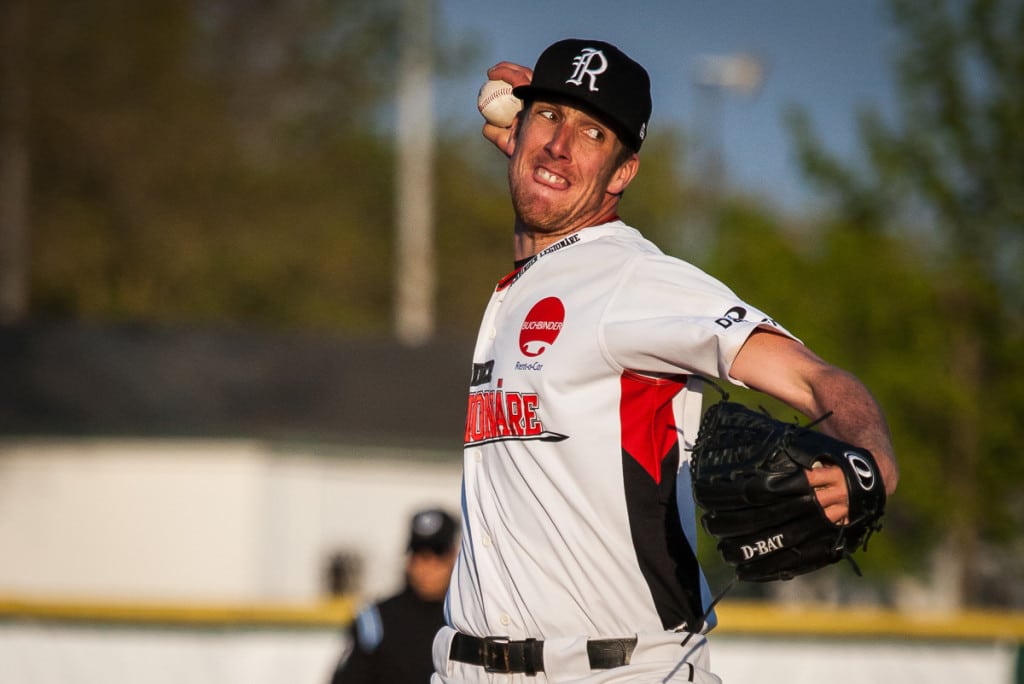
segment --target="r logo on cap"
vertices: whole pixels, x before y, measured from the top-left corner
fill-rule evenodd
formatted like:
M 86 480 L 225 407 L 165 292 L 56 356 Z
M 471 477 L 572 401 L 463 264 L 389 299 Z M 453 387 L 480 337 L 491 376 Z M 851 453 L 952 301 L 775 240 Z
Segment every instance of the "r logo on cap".
M 572 75 L 566 82 L 578 86 L 583 84 L 584 77 L 589 77 L 589 91 L 594 92 L 599 90 L 596 81 L 597 76 L 605 72 L 608 66 L 608 61 L 600 50 L 592 48 L 584 48 L 580 54 L 574 58 L 573 65 L 575 69 Z M 595 60 L 600 60 L 597 65 L 591 66 Z
M 535 65 L 531 83 L 514 87 L 513 94 L 526 102 L 532 102 L 539 98 L 560 98 L 587 110 L 613 129 L 619 140 L 633 151 L 639 151 L 646 133 L 651 111 L 650 80 L 645 69 L 614 45 L 599 40 L 565 39 L 552 44 L 542 52 Z

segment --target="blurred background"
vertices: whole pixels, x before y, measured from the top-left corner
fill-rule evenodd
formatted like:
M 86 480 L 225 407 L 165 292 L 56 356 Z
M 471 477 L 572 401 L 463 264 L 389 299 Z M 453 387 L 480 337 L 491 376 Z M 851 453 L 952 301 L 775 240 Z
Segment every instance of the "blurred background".
M 466 384 L 478 320 L 494 283 L 511 269 L 511 219 L 503 157 L 482 139 L 474 100 L 487 68 L 503 58 L 531 66 L 544 46 L 569 35 L 609 40 L 643 63 L 652 75 L 654 110 L 640 175 L 623 201 L 622 216 L 665 249 L 706 269 L 873 389 L 889 417 L 903 478 L 857 577 L 844 565 L 790 582 L 735 588 L 721 606 L 720 670 L 738 675 L 783 653 L 779 635 L 832 663 L 872 657 L 876 670 L 847 667 L 844 681 L 1024 681 L 1024 463 L 1019 444 L 1024 408 L 1024 7 L 1022 0 L 833 0 L 478 3 L 470 0 L 151 0 L 5 0 L 0 6 L 0 673 L 3 682 L 149 681 L 325 681 L 354 606 L 399 586 L 406 519 L 418 506 L 440 504 L 457 511 Z M 820 681 L 806 656 L 779 681 Z M 704 560 L 716 588 L 730 580 L 709 546 Z M 943 652 L 945 671 L 913 670 Z

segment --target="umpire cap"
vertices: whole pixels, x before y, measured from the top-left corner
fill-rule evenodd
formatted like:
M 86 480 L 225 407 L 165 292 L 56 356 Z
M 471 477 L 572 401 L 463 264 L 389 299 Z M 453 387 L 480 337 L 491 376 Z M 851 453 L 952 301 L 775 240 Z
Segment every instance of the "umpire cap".
M 634 151 L 638 151 L 646 135 L 652 108 L 649 75 L 643 67 L 612 44 L 595 40 L 567 39 L 556 42 L 545 49 L 535 64 L 532 83 L 514 88 L 514 95 L 525 101 L 545 96 L 569 100 L 590 110 L 614 129 L 621 141 Z
M 414 553 L 421 551 L 430 551 L 438 555 L 444 554 L 451 550 L 455 543 L 459 528 L 458 524 L 453 517 L 439 507 L 419 511 L 412 517 L 408 550 Z

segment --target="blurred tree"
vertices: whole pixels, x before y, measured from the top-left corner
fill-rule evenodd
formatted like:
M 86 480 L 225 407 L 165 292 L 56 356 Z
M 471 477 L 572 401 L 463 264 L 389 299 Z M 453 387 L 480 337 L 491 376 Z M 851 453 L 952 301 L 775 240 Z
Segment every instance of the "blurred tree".
M 28 131 L 29 106 L 26 67 L 28 49 L 27 32 L 29 0 L 10 0 L 0 5 L 0 126 L 0 324 L 20 322 L 28 312 L 28 202 L 30 173 Z
M 438 302 L 439 332 L 454 330 L 471 337 L 475 332 L 492 289 L 502 277 L 512 270 L 512 209 L 508 196 L 505 158 L 475 130 L 470 136 L 453 132 L 444 135 L 438 145 L 436 188 L 437 193 L 438 279 Z
M 118 0 L 39 2 L 32 5 L 29 34 L 47 37 L 30 41 L 31 147 L 35 185 L 32 197 L 32 313 L 116 320 L 238 320 L 277 325 L 305 324 L 346 329 L 387 325 L 388 273 L 378 265 L 389 258 L 392 160 L 388 132 L 373 128 L 389 103 L 394 74 L 394 3 L 316 0 L 254 3 L 218 1 L 131 3 Z
M 1020 376 L 1024 368 L 1020 353 L 1024 338 L 1024 170 L 1024 4 L 1018 0 L 976 0 L 950 3 L 927 0 L 893 0 L 889 6 L 900 41 L 895 65 L 900 97 L 897 121 L 889 122 L 875 110 L 861 114 L 859 128 L 866 156 L 862 163 L 835 160 L 815 137 L 806 116 L 796 111 L 789 118 L 806 175 L 830 198 L 839 218 L 822 240 L 834 254 L 825 283 L 856 279 L 834 294 L 849 322 L 830 319 L 833 329 L 854 336 L 871 372 L 897 427 L 897 446 L 904 476 L 898 498 L 917 523 L 911 531 L 928 538 L 944 532 L 958 562 L 960 600 L 967 603 L 1004 602 L 1022 575 L 1023 558 L 1001 562 L 1024 521 L 1024 465 L 1010 439 L 1024 418 Z M 917 260 L 917 276 L 906 267 Z
M 865 570 L 864 584 L 871 583 L 883 594 L 886 582 L 905 573 L 925 570 L 929 553 L 940 540 L 948 503 L 934 492 L 948 483 L 943 470 L 934 467 L 937 450 L 942 448 L 933 431 L 921 433 L 914 426 L 941 415 L 948 392 L 922 388 L 923 382 L 937 384 L 946 362 L 940 320 L 935 317 L 934 273 L 920 264 L 904 238 L 853 229 L 841 216 L 806 223 L 768 213 L 761 203 L 736 197 L 728 199 L 720 212 L 717 239 L 706 268 L 729 284 L 740 296 L 767 311 L 824 358 L 855 373 L 878 395 L 892 427 L 903 472 L 899 491 L 889 505 L 883 533 L 870 539 L 872 552 L 856 559 Z M 805 420 L 783 405 L 757 393 L 731 387 L 730 394 L 748 405 L 764 407 L 783 420 Z
M 635 226 L 665 251 L 686 258 L 692 258 L 697 237 L 694 233 L 694 220 L 698 200 L 697 190 L 683 172 L 685 165 L 683 131 L 661 128 L 644 143 L 640 172 L 623 197 L 620 207 L 620 213 L 628 223 Z
M 134 4 L 118 0 L 40 1 L 31 5 L 27 33 L 48 38 L 29 41 L 28 80 L 31 86 L 31 153 L 34 183 L 31 205 L 31 311 L 32 316 L 177 323 L 222 322 L 328 329 L 351 334 L 387 334 L 391 325 L 395 158 L 392 125 L 397 62 L 398 0 L 376 3 L 347 0 L 248 3 L 228 0 Z M 511 214 L 503 159 L 474 131 L 441 130 L 435 166 L 440 334 L 472 334 L 490 287 L 510 268 Z M 625 201 L 633 219 L 672 246 L 685 232 L 678 217 L 687 196 L 677 167 L 680 142 L 668 131 L 644 158 L 644 172 Z M 441 78 L 471 61 L 474 44 L 459 37 L 437 51 Z

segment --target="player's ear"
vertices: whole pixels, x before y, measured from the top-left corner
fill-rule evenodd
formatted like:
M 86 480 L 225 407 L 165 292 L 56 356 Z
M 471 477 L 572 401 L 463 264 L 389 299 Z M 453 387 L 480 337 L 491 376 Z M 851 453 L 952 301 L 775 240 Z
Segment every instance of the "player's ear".
M 633 152 L 615 171 L 607 189 L 608 194 L 621 195 L 636 176 L 639 170 L 640 161 L 637 153 Z

